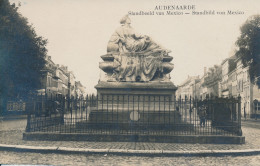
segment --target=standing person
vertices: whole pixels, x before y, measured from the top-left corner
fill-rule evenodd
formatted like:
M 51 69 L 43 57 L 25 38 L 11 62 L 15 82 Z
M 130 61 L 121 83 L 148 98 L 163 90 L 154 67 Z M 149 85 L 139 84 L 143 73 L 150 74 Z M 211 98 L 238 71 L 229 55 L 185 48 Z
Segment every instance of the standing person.
M 178 118 L 181 118 L 181 114 L 179 108 L 179 106 L 176 106 L 176 111 Z
M 245 104 L 244 106 L 244 117 L 246 121 L 246 115 Z
M 202 104 L 200 111 L 199 112 L 200 124 L 201 128 L 203 124 L 203 127 L 205 127 L 206 113 L 206 107 L 203 105 Z

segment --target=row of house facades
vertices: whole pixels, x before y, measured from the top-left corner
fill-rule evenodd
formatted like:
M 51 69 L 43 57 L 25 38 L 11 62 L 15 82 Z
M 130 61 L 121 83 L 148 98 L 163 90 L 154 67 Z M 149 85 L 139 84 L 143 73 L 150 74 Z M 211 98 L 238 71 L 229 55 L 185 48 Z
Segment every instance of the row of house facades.
M 76 81 L 75 75 L 74 75 L 72 71 L 69 71 L 67 66 L 56 64 L 52 61 L 51 56 L 47 56 L 46 59 L 46 65 L 44 75 L 42 75 L 41 84 L 41 89 L 38 90 L 38 94 L 45 93 L 45 91 L 47 95 L 58 95 L 74 97 L 81 96 L 85 96 L 86 90 L 86 88 L 82 85 L 80 81 Z
M 45 68 L 43 73 L 44 73 L 41 78 L 41 83 L 38 90 L 37 91 L 37 95 L 46 95 L 51 98 L 52 96 L 55 97 L 59 96 L 66 97 L 74 98 L 84 96 L 86 95 L 86 88 L 82 85 L 80 81 L 76 81 L 75 74 L 74 76 L 73 72 L 68 70 L 67 66 L 59 65 L 54 63 L 49 55 L 45 58 L 46 62 Z M 15 101 L 10 100 L 7 103 L 6 113 L 10 113 L 16 111 L 18 111 L 22 113 L 26 111 L 26 104 L 23 100 Z
M 185 99 L 185 97 L 190 97 L 201 100 L 212 97 L 235 97 L 241 96 L 241 103 L 242 115 L 251 117 L 260 115 L 260 89 L 255 84 L 250 81 L 249 72 L 249 66 L 245 67 L 242 63 L 242 60 L 234 56 L 224 59 L 220 65 L 216 65 L 208 69 L 204 67 L 204 74 L 201 76 L 189 76 L 183 83 L 178 86 L 176 93 L 176 97 L 180 98 Z

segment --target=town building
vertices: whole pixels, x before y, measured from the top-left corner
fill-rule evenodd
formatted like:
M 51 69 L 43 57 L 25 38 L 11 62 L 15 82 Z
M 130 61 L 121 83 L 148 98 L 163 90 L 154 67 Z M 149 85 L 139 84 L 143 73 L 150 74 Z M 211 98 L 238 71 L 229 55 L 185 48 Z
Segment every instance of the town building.
M 206 75 L 204 74 L 203 82 L 202 86 L 205 87 L 206 87 L 206 92 L 203 92 L 204 96 L 202 97 L 205 98 L 205 95 L 209 97 L 219 97 L 220 95 L 221 84 L 222 76 L 222 71 L 221 66 L 216 65 L 213 67 L 209 68 L 208 73 L 207 71 Z
M 235 69 L 236 65 L 235 60 L 235 56 L 233 56 L 231 57 L 226 59 L 221 63 L 222 75 L 221 83 L 220 83 L 221 88 L 221 92 L 220 97 L 230 97 L 231 95 L 232 90 L 230 86 L 233 86 L 231 85 L 232 79 L 228 77 L 232 75 L 231 71 L 232 72 Z
M 50 56 L 47 56 L 45 60 L 46 60 L 46 64 L 45 66 L 44 73 L 42 76 L 40 89 L 38 90 L 38 94 L 40 95 L 44 95 L 45 93 L 49 96 L 61 95 L 64 96 L 76 97 L 78 93 L 79 94 L 82 95 L 86 93 L 86 88 L 78 81 L 76 81 L 76 78 L 72 71 L 69 71 L 67 66 L 55 64 L 52 60 Z
M 57 65 L 56 73 L 56 77 L 58 80 L 58 94 L 62 94 L 60 95 L 65 96 L 68 94 L 68 74 L 67 67 L 63 66 L 59 67 L 59 65 Z
M 69 71 L 68 74 L 69 82 L 68 86 L 69 90 L 69 96 L 72 97 L 72 96 L 75 97 L 76 95 L 76 81 L 74 80 L 76 80 L 75 76 L 72 71 Z
M 182 84 L 178 86 L 178 90 L 176 92 L 177 97 L 185 98 L 185 96 L 190 96 L 202 100 L 206 99 L 208 97 L 219 97 L 228 98 L 232 97 L 236 98 L 240 96 L 241 98 L 241 108 L 243 117 L 255 117 L 260 116 L 260 90 L 256 84 L 250 81 L 249 70 L 249 66 L 244 66 L 241 59 L 235 56 L 231 56 L 223 61 L 220 66 L 216 65 L 208 69 L 204 68 L 204 73 L 202 77 L 196 76 L 189 76 Z
M 208 90 L 207 86 L 203 86 L 205 81 L 205 79 L 207 76 L 207 69 L 208 68 L 204 67 L 204 73 L 200 80 L 199 81 L 199 89 L 198 87 L 199 93 L 198 91 L 199 95 L 199 99 L 202 100 L 206 99 L 208 95 Z
M 249 66 L 246 66 L 246 67 L 242 64 L 242 60 L 239 58 L 236 59 L 236 64 L 237 86 L 237 94 L 241 96 L 241 106 L 244 116 L 253 117 L 256 115 L 260 116 L 260 108 L 259 110 L 260 103 L 259 105 L 260 99 L 260 90 L 257 86 L 257 85 L 251 82 L 249 72 Z
M 76 96 L 85 96 L 86 94 L 86 87 L 83 86 L 80 81 L 76 81 L 75 83 L 76 91 Z
M 45 91 L 48 94 L 53 95 L 57 94 L 58 90 L 57 88 L 58 86 L 58 78 L 56 76 L 57 65 L 53 62 L 50 56 L 47 56 L 45 60 L 46 60 L 46 62 L 44 70 L 44 74 L 42 75 L 40 89 L 38 90 L 38 94 L 45 94 Z
M 199 79 L 200 81 L 199 76 L 188 76 L 188 77 L 182 84 L 178 86 L 178 88 L 176 92 L 176 96 L 177 98 L 181 98 L 184 99 L 186 97 L 192 97 L 192 98 L 196 96 L 197 98 L 199 95 L 199 88 L 200 84 L 199 83 L 198 85 Z

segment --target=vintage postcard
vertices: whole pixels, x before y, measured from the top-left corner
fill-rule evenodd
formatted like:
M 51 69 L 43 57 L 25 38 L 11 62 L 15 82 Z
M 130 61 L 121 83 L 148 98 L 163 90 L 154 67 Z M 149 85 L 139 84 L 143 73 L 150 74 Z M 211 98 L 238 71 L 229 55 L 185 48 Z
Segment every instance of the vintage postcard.
M 136 165 L 259 165 L 260 161 L 260 55 L 260 1 L 256 0 L 142 0 L 20 0 L 0 0 L 0 149 L 0 165 Z

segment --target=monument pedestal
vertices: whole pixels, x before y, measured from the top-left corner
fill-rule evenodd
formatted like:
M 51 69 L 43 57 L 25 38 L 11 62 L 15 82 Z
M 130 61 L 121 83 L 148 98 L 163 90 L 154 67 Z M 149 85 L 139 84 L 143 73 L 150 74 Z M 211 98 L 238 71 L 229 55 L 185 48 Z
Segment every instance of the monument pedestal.
M 150 104 L 150 107 L 153 106 L 152 110 L 158 111 L 167 110 L 171 110 L 175 109 L 175 98 L 176 86 L 171 82 L 145 82 L 147 83 L 141 82 L 100 82 L 94 87 L 97 89 L 97 93 L 99 97 L 99 103 L 98 107 L 104 108 L 104 104 L 105 105 L 113 106 L 114 109 L 118 107 L 122 110 L 129 109 L 135 110 L 146 109 L 146 108 L 151 110 L 151 108 L 147 108 Z
M 94 87 L 97 89 L 97 93 L 99 96 L 104 95 L 154 95 L 171 96 L 173 100 L 174 99 L 176 90 L 177 89 L 175 85 L 171 82 L 151 82 L 153 81 L 145 83 L 141 82 L 100 82 Z
M 172 82 L 150 82 L 146 83 L 138 82 L 99 82 L 99 84 L 95 86 L 96 90 L 97 88 L 98 100 L 97 108 L 91 111 L 89 118 L 90 122 L 91 123 L 95 124 L 95 128 L 98 128 L 97 122 L 101 124 L 100 128 L 105 126 L 111 129 L 130 130 L 140 130 L 155 129 L 159 130 L 168 125 L 172 130 L 175 126 L 174 125 L 181 122 L 180 118 L 180 114 L 175 109 L 175 94 L 176 88 Z

